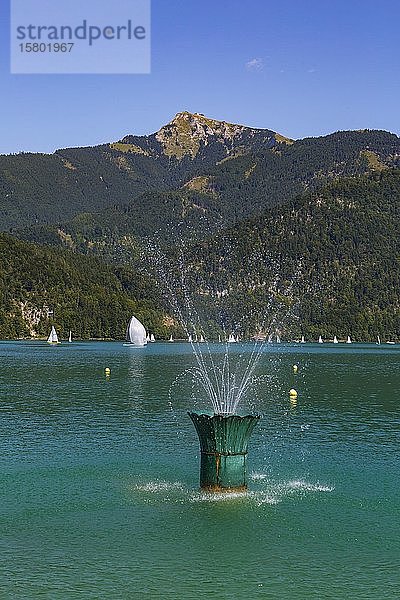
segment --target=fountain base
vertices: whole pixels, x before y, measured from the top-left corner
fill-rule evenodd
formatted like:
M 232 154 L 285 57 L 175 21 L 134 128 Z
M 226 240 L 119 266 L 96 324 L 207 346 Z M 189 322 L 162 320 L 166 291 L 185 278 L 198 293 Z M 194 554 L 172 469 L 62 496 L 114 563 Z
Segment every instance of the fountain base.
M 200 487 L 209 492 L 242 492 L 247 490 L 247 454 L 248 442 L 254 428 L 260 417 L 252 415 L 241 416 L 237 415 L 223 415 L 217 414 L 211 415 L 193 412 L 188 412 L 189 416 L 194 424 L 199 438 L 201 454 L 200 475 Z

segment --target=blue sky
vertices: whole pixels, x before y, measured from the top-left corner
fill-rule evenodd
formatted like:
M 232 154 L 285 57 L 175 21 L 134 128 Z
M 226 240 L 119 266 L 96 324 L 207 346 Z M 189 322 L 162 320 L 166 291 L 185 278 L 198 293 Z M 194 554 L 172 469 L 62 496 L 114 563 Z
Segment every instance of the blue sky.
M 35 151 L 50 152 L 59 147 L 92 145 L 118 139 L 127 133 L 148 134 L 157 130 L 181 110 L 200 112 L 214 118 L 271 129 L 293 138 L 322 135 L 341 129 L 384 129 L 400 134 L 400 75 L 399 44 L 400 2 L 395 0 L 232 0 L 226 1 L 152 0 L 152 71 L 150 75 L 9 75 L 9 52 L 8 9 L 2 4 L 0 45 L 1 117 L 0 153 Z M 118 7 L 118 0 L 98 0 L 99 3 L 112 1 Z

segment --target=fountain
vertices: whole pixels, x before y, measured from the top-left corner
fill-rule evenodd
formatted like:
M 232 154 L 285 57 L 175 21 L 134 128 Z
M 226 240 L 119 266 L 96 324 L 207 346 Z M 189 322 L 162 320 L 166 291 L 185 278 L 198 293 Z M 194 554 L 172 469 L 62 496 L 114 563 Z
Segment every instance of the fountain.
M 247 487 L 246 467 L 248 442 L 253 429 L 260 417 L 251 415 L 244 416 L 215 414 L 211 415 L 192 412 L 188 412 L 199 436 L 201 453 L 200 476 L 200 487 L 206 491 L 219 492 L 246 491 Z
M 198 344 L 192 343 L 193 352 L 198 365 L 192 371 L 197 386 L 205 392 L 212 404 L 214 412 L 210 413 L 203 411 L 187 411 L 194 425 L 199 438 L 201 454 L 200 471 L 200 488 L 210 492 L 222 492 L 243 491 L 247 490 L 247 463 L 248 443 L 252 432 L 261 416 L 248 414 L 243 416 L 236 413 L 237 407 L 254 381 L 254 372 L 261 354 L 262 347 L 254 347 L 250 357 L 242 373 L 232 368 L 228 346 L 227 344 L 221 366 L 217 365 L 207 343 L 208 357 L 204 356 Z
M 273 276 L 269 285 L 269 295 L 263 307 L 263 314 L 260 319 L 256 308 L 252 314 L 252 328 L 266 334 L 253 337 L 254 343 L 249 359 L 238 369 L 230 361 L 230 346 L 238 346 L 229 342 L 239 342 L 239 335 L 248 329 L 226 320 L 223 300 L 216 320 L 221 328 L 217 333 L 219 338 L 225 337 L 225 352 L 220 363 L 216 362 L 216 355 L 207 340 L 210 331 L 203 327 L 202 320 L 209 317 L 204 305 L 200 313 L 194 308 L 194 297 L 201 298 L 199 281 L 193 279 L 188 286 L 186 275 L 192 275 L 193 269 L 186 261 L 187 253 L 182 239 L 182 246 L 175 259 L 175 268 L 171 270 L 171 263 L 156 242 L 149 242 L 146 257 L 157 281 L 164 287 L 173 313 L 191 345 L 197 366 L 190 369 L 195 386 L 200 390 L 202 400 L 207 399 L 211 405 L 213 412 L 193 410 L 188 412 L 199 438 L 201 455 L 200 468 L 200 488 L 213 492 L 245 491 L 247 487 L 247 477 L 246 473 L 248 445 L 251 434 L 261 416 L 251 414 L 239 415 L 236 408 L 253 386 L 256 380 L 255 371 L 270 334 L 277 328 L 281 329 L 283 321 L 280 317 L 283 309 L 286 316 L 291 310 L 291 303 L 282 303 L 281 298 L 291 296 L 292 281 L 282 291 L 279 278 L 275 273 L 275 262 L 271 259 L 271 272 Z M 225 329 L 225 324 L 229 326 L 230 336 Z M 265 315 L 269 315 L 267 327 Z M 248 321 L 250 312 L 245 314 Z

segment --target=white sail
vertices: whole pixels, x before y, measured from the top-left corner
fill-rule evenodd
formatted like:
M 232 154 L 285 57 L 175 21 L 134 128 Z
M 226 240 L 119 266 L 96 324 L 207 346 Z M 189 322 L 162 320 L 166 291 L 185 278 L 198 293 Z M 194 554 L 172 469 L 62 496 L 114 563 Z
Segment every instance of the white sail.
M 276 338 L 276 343 L 281 343 L 281 340 L 279 335 L 277 333 Z
M 202 343 L 206 341 L 205 340 L 202 334 L 200 336 L 200 340 L 198 340 Z
M 173 341 L 173 336 L 171 333 L 169 340 L 169 342 L 173 342 L 174 340 Z
M 132 316 L 127 327 L 126 336 L 127 341 L 132 345 L 141 347 L 147 344 L 147 339 L 146 331 L 144 327 L 140 321 L 134 316 Z
M 345 342 L 349 344 L 352 343 L 352 341 L 350 337 L 351 336 L 347 336 L 347 341 Z
M 381 340 L 379 334 L 377 337 L 377 343 L 376 341 L 377 345 L 379 345 L 381 344 Z
M 221 343 L 221 337 L 219 334 L 218 338 L 218 342 Z
M 71 343 L 72 341 L 72 332 L 70 329 L 69 334 L 68 342 Z
M 59 343 L 58 336 L 57 334 L 54 326 L 52 326 L 51 331 L 47 340 L 48 343 L 50 343 L 54 344 Z
M 154 334 L 152 333 L 150 336 L 150 342 L 154 342 L 156 341 L 155 338 Z
M 333 343 L 337 344 L 338 342 L 337 336 L 335 334 L 333 341 Z
M 236 342 L 236 340 L 233 334 L 231 333 L 228 338 L 228 343 L 232 343 Z
M 237 344 L 240 340 L 239 335 L 237 335 L 235 341 Z
M 188 337 L 188 342 L 191 343 L 192 343 L 193 339 L 191 334 L 189 334 Z
M 321 336 L 319 336 L 318 343 L 323 343 L 323 341 Z
M 305 343 L 305 339 L 303 334 L 301 337 L 301 342 L 299 343 Z

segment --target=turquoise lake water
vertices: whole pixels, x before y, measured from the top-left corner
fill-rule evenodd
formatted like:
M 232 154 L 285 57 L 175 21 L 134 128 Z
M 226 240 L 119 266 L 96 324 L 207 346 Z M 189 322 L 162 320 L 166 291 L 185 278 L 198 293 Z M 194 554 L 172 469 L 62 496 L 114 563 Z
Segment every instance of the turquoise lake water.
M 189 380 L 172 385 L 179 374 L 194 364 L 189 345 L 156 343 L 138 351 L 116 343 L 65 343 L 53 348 L 41 342 L 1 342 L 0 347 L 0 598 L 9 599 L 207 599 L 400 599 L 400 346 L 370 345 L 307 345 L 267 347 L 258 366 L 264 377 L 257 386 L 254 403 L 262 418 L 251 438 L 248 461 L 249 492 L 245 495 L 207 495 L 198 491 L 199 461 L 198 439 L 186 412 L 191 408 Z M 288 390 L 294 386 L 298 391 L 297 403 L 289 401 Z M 239 343 L 233 352 L 246 353 L 250 348 Z M 299 364 L 299 374 L 293 375 L 292 364 Z M 104 375 L 105 367 L 112 369 L 109 380 Z

